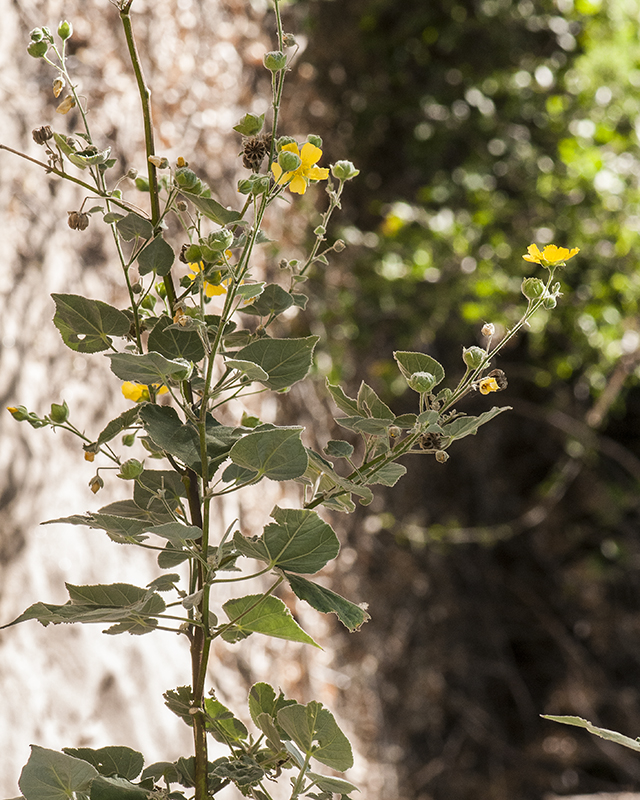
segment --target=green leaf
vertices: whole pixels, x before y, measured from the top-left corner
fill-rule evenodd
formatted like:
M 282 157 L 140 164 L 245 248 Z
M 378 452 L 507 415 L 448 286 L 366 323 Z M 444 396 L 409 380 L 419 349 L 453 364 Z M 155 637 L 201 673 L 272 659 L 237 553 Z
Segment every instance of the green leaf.
M 170 573 L 168 574 L 162 575 L 148 583 L 146 587 L 152 590 L 160 592 L 174 590 L 182 577 L 176 573 Z
M 295 703 L 295 701 L 285 699 L 281 690 L 277 697 L 275 691 L 269 684 L 262 682 L 258 682 L 251 687 L 248 697 L 249 710 L 253 721 L 259 728 L 258 718 L 261 714 L 265 713 L 275 720 L 278 710 L 282 707 Z
M 368 487 L 361 485 L 342 477 L 333 469 L 333 465 L 313 450 L 307 449 L 310 466 L 316 471 L 316 474 L 322 476 L 319 484 L 317 488 L 316 496 L 322 493 L 328 492 L 335 488 L 345 489 L 349 496 L 352 493 L 360 497 L 360 501 L 362 505 L 367 505 L 373 501 L 373 494 Z M 346 508 L 338 510 L 346 511 Z
M 238 757 L 233 760 L 224 759 L 213 769 L 213 774 L 220 778 L 228 779 L 234 783 L 239 787 L 245 787 L 254 785 L 260 781 L 264 776 L 265 772 L 259 764 L 252 758 L 246 754 Z M 252 796 L 257 797 L 254 793 Z
M 358 408 L 360 413 L 365 412 L 369 417 L 393 421 L 395 419 L 395 415 L 387 405 L 383 403 L 373 389 L 362 381 L 358 394 L 357 401 Z
M 312 701 L 305 706 L 299 704 L 288 706 L 278 711 L 278 722 L 305 754 L 311 756 L 325 765 L 342 772 L 353 766 L 353 757 L 351 747 L 348 740 L 338 726 L 332 714 L 319 703 Z
M 287 607 L 280 599 L 270 596 L 265 597 L 259 594 L 229 600 L 222 606 L 230 621 L 235 620 L 240 617 L 234 624 L 234 628 L 246 637 L 252 633 L 259 633 L 277 638 L 320 646 L 296 623 Z
M 223 226 L 231 223 L 240 221 L 243 217 L 239 212 L 227 209 L 214 199 L 209 197 L 205 197 L 189 192 L 185 189 L 181 187 L 180 191 L 205 217 Z
M 177 547 L 182 546 L 188 542 L 194 540 L 199 540 L 202 536 L 202 530 L 195 526 L 189 526 L 176 522 L 170 522 L 160 525 L 146 528 L 146 532 L 157 535 L 168 540 L 172 544 Z
M 105 350 L 112 346 L 111 336 L 125 336 L 130 328 L 130 320 L 124 313 L 101 301 L 88 299 L 77 295 L 59 294 L 51 294 L 56 306 L 56 312 L 53 320 L 60 333 L 65 344 L 71 349 L 77 352 L 93 353 Z
M 359 416 L 357 417 L 342 417 L 336 418 L 336 422 L 342 426 L 357 433 L 378 436 L 387 436 L 389 427 L 394 424 L 394 420 L 386 418 L 372 418 Z
M 425 354 L 417 352 L 397 351 L 393 354 L 401 372 L 406 379 L 410 378 L 413 373 L 420 372 L 427 372 L 432 374 L 436 379 L 435 385 L 439 384 L 445 377 L 445 373 L 444 369 L 436 360 Z
M 237 287 L 236 291 L 237 295 L 247 301 L 252 299 L 261 295 L 265 285 L 263 281 L 256 283 L 244 283 Z
M 142 754 L 128 747 L 120 746 L 108 746 L 97 750 L 88 748 L 63 748 L 63 752 L 69 755 L 83 760 L 91 764 L 101 775 L 106 777 L 115 776 L 132 780 L 136 778 L 142 770 L 144 763 Z
M 263 382 L 269 378 L 268 373 L 258 365 L 251 361 L 236 359 L 225 359 L 225 366 L 240 371 L 252 381 L 258 381 Z
M 323 613 L 335 613 L 341 622 L 352 632 L 356 631 L 366 622 L 370 619 L 370 615 L 361 607 L 347 600 L 338 594 L 313 582 L 299 576 L 287 573 L 286 577 L 296 596 L 305 601 L 313 608 Z
M 146 385 L 157 383 L 164 384 L 174 381 L 181 381 L 188 377 L 192 367 L 182 360 L 169 360 L 159 353 L 150 352 L 142 355 L 126 353 L 110 353 L 106 356 L 111 359 L 111 369 L 117 377 L 125 381 L 136 381 Z
M 92 783 L 90 796 L 90 800 L 147 800 L 149 793 L 145 790 L 120 777 L 99 777 Z
M 385 485 L 390 487 L 394 486 L 397 482 L 407 471 L 405 467 L 396 463 L 388 463 L 372 472 L 368 482 L 372 483 Z
M 264 289 L 259 298 L 250 305 L 240 309 L 243 313 L 261 316 L 278 315 L 282 313 L 294 304 L 291 294 L 276 284 L 268 284 Z
M 148 342 L 148 349 L 157 352 L 170 359 L 181 358 L 196 363 L 204 358 L 204 348 L 200 337 L 195 330 L 180 330 L 176 329 L 170 317 L 162 315 L 149 335 Z
M 181 718 L 189 727 L 193 727 L 193 716 L 189 713 L 192 706 L 192 694 L 190 686 L 181 686 L 173 690 L 168 690 L 163 693 L 165 704 L 173 713 Z
M 137 506 L 141 508 L 146 516 L 152 516 L 154 523 L 160 523 L 173 519 L 165 504 L 169 504 L 170 508 L 177 509 L 180 504 L 180 499 L 186 497 L 186 490 L 179 475 L 173 470 L 145 470 L 136 480 L 134 487 L 134 493 L 133 498 Z M 164 503 L 157 495 L 161 494 L 164 498 Z
M 575 716 L 564 716 L 540 715 L 545 719 L 569 725 L 580 727 L 601 738 L 615 742 L 628 748 L 633 750 L 640 751 L 640 739 L 633 739 L 617 732 L 603 728 L 596 727 L 590 722 L 582 718 Z
M 327 455 L 332 457 L 347 458 L 351 457 L 353 455 L 354 449 L 353 445 L 346 441 L 342 440 L 329 440 L 323 451 Z
M 279 339 L 263 338 L 244 347 L 237 353 L 237 358 L 250 361 L 257 364 L 269 374 L 269 380 L 260 381 L 270 389 L 277 390 L 284 389 L 303 379 L 307 375 L 312 363 L 314 349 L 319 337 L 314 336 L 297 339 Z
M 75 792 L 88 793 L 92 782 L 98 775 L 96 769 L 85 761 L 73 757 L 66 754 L 32 745 L 30 758 L 22 770 L 19 782 L 19 787 L 26 800 L 70 800 Z
M 309 771 L 307 775 L 322 791 L 331 793 L 340 794 L 345 796 L 354 791 L 360 791 L 356 786 L 345 780 L 338 778 L 325 776 Z
M 101 445 L 111 440 L 120 433 L 132 427 L 138 420 L 138 416 L 139 406 L 134 406 L 121 414 L 115 419 L 110 421 L 100 434 L 95 444 Z
M 312 574 L 317 572 L 338 555 L 340 546 L 337 536 L 331 527 L 321 519 L 315 511 L 304 509 L 282 509 L 276 506 L 270 515 L 277 523 L 270 523 L 265 527 L 262 537 L 245 538 L 240 532 L 236 532 L 234 539 L 235 546 L 243 555 L 265 561 L 272 568 L 279 568 L 290 572 Z
M 442 426 L 442 431 L 444 435 L 450 437 L 454 440 L 460 439 L 470 435 L 475 435 L 479 427 L 505 411 L 512 409 L 508 406 L 502 407 L 495 407 L 477 417 L 462 416 L 449 423 Z
M 363 417 L 363 415 L 356 400 L 348 397 L 340 386 L 330 384 L 327 379 L 326 386 L 338 408 L 349 416 L 359 415 Z
M 200 474 L 202 470 L 200 458 L 200 444 L 197 429 L 192 425 L 183 423 L 175 409 L 169 406 L 160 406 L 149 403 L 141 406 L 139 414 L 142 423 L 149 436 L 157 446 L 161 450 L 174 456 Z
M 74 515 L 64 518 L 59 518 L 46 521 L 40 524 L 48 524 L 61 523 L 86 526 L 92 529 L 104 530 L 113 541 L 123 544 L 141 542 L 148 538 L 142 534 L 150 523 L 136 516 L 122 516 L 112 513 L 95 512 L 84 515 Z M 121 506 L 117 504 L 110 504 L 116 506 L 116 510 L 120 510 Z M 142 509 L 138 509 L 141 517 L 144 513 Z M 111 510 L 109 506 L 104 510 Z
M 140 275 L 144 275 L 154 272 L 159 276 L 166 276 L 170 271 L 175 259 L 175 255 L 170 245 L 164 240 L 162 236 L 158 236 L 147 244 L 137 257 Z
M 304 428 L 296 427 L 282 427 L 268 430 L 257 430 L 244 436 L 232 446 L 229 452 L 232 461 L 239 466 L 256 472 L 260 478 L 264 476 L 277 481 L 289 480 L 298 477 L 304 473 L 307 467 L 307 453 L 299 437 Z
M 264 122 L 264 113 L 259 116 L 250 113 L 246 113 L 237 125 L 233 126 L 233 130 L 237 131 L 244 136 L 253 136 L 259 133 L 262 129 Z
M 204 709 L 207 716 L 206 721 L 206 727 L 214 736 L 221 743 L 238 742 L 247 738 L 248 732 L 243 723 L 235 717 L 230 710 L 214 698 L 206 698 L 204 701 Z
M 121 237 L 126 241 L 130 241 L 136 237 L 147 239 L 151 237 L 153 233 L 153 227 L 151 222 L 146 218 L 131 212 L 117 222 L 116 226 Z

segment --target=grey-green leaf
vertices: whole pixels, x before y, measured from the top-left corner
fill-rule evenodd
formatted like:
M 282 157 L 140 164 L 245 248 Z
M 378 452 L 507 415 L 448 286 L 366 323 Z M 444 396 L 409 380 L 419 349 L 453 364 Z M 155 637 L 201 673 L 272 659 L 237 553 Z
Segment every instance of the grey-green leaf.
M 123 218 L 117 221 L 116 226 L 120 235 L 126 242 L 138 237 L 145 239 L 150 238 L 153 232 L 153 227 L 151 222 L 147 219 L 131 211 Z
M 461 439 L 469 435 L 475 435 L 479 427 L 505 411 L 512 409 L 508 406 L 502 407 L 494 407 L 490 410 L 476 417 L 471 417 L 465 416 L 457 418 L 450 423 L 442 426 L 442 432 L 453 440 Z
M 148 349 L 157 352 L 170 359 L 181 358 L 196 363 L 204 357 L 204 347 L 198 333 L 194 330 L 180 330 L 176 328 L 169 316 L 161 316 L 149 335 L 148 342 Z
M 339 541 L 333 529 L 319 517 L 315 511 L 306 509 L 282 509 L 276 506 L 270 515 L 276 522 L 267 524 L 261 537 L 245 538 L 237 531 L 233 541 L 238 550 L 245 555 L 265 561 L 273 568 L 279 568 L 291 572 L 309 574 L 316 573 L 339 554 Z
M 280 339 L 263 338 L 244 347 L 236 354 L 237 358 L 254 362 L 268 373 L 269 379 L 261 381 L 265 386 L 274 390 L 284 389 L 303 379 L 307 375 L 312 363 L 314 349 L 319 337 L 314 336 L 304 338 Z
M 105 777 L 101 776 L 92 783 L 91 787 L 90 800 L 147 800 L 149 793 L 143 789 L 131 783 L 123 777 Z
M 121 311 L 101 301 L 88 299 L 78 295 L 62 294 L 51 294 L 56 306 L 56 312 L 53 320 L 67 346 L 77 352 L 93 353 L 108 349 L 112 344 L 111 336 L 124 336 L 128 333 L 130 326 L 129 318 Z
M 122 746 L 107 746 L 96 750 L 88 748 L 64 748 L 63 753 L 83 760 L 91 764 L 102 775 L 107 777 L 116 776 L 130 780 L 134 779 L 141 773 L 144 763 L 142 754 L 128 747 Z
M 293 305 L 294 301 L 291 294 L 277 284 L 267 284 L 258 299 L 254 301 L 251 305 L 241 308 L 242 313 L 261 316 L 278 315 L 282 313 Z
M 282 427 L 266 430 L 258 430 L 244 436 L 234 444 L 229 453 L 233 462 L 239 466 L 257 473 L 260 478 L 264 476 L 277 481 L 289 480 L 301 476 L 306 470 L 308 461 L 306 451 L 299 437 L 304 428 L 296 427 Z
M 393 354 L 401 372 L 406 379 L 410 378 L 413 373 L 420 372 L 428 372 L 435 376 L 436 380 L 435 385 L 439 384 L 445 377 L 445 373 L 444 369 L 436 360 L 425 354 L 417 352 L 401 351 L 396 351 Z
M 137 257 L 140 275 L 144 275 L 154 272 L 159 276 L 164 276 L 168 274 L 175 260 L 175 255 L 172 248 L 161 236 L 158 236 L 147 244 Z
M 277 638 L 319 646 L 295 621 L 285 604 L 277 597 L 259 595 L 251 595 L 227 601 L 222 607 L 230 620 L 237 620 L 233 626 L 246 636 L 252 633 L 259 633 Z
M 111 369 L 117 377 L 125 381 L 136 381 L 146 385 L 153 384 L 165 384 L 172 380 L 179 381 L 184 380 L 191 371 L 191 366 L 182 360 L 169 360 L 159 353 L 150 352 L 142 355 L 124 353 L 106 354 L 111 360 Z
M 341 622 L 352 632 L 356 631 L 366 622 L 370 619 L 370 615 L 361 607 L 347 600 L 338 594 L 313 582 L 299 576 L 287 573 L 286 576 L 294 593 L 301 599 L 305 601 L 315 609 L 323 613 L 335 613 Z
M 640 740 L 631 738 L 612 730 L 607 729 L 594 726 L 591 722 L 576 716 L 564 716 L 540 715 L 545 719 L 569 725 L 580 727 L 601 738 L 615 742 L 628 748 L 633 750 L 640 751 Z
M 26 800 L 69 800 L 75 792 L 88 793 L 92 782 L 98 775 L 97 770 L 87 762 L 59 752 L 32 745 L 30 758 L 22 770 L 19 782 L 19 787 Z
M 299 704 L 287 706 L 278 712 L 278 722 L 305 754 L 309 755 L 329 767 L 342 772 L 353 766 L 353 754 L 348 740 L 337 724 L 332 714 L 319 703 L 312 701 L 305 706 Z
M 326 386 L 338 408 L 349 416 L 364 415 L 360 409 L 357 400 L 351 398 L 346 395 L 343 389 L 339 386 L 330 384 L 327 380 Z
M 209 197 L 205 197 L 188 192 L 184 189 L 180 189 L 181 193 L 192 202 L 195 207 L 207 218 L 221 225 L 226 225 L 230 223 L 237 222 L 243 218 L 239 212 L 227 209 L 214 199 Z

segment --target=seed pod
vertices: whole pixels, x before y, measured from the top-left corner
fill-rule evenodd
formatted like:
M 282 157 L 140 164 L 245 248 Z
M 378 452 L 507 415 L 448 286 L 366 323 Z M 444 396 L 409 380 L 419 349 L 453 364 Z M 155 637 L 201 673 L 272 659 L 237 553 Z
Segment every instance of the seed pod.
M 254 172 L 258 172 L 265 156 L 269 153 L 271 146 L 271 134 L 261 135 L 243 137 L 243 148 L 242 152 L 243 160 L 243 167 L 250 169 Z
M 89 215 L 83 212 L 72 211 L 68 213 L 68 224 L 71 229 L 76 230 L 84 230 L 88 227 L 90 218 Z
M 521 290 L 526 299 L 531 300 L 539 299 L 545 293 L 544 284 L 540 279 L 531 277 L 533 278 L 526 278 L 522 281 Z
M 281 51 L 270 51 L 264 55 L 263 62 L 265 67 L 272 72 L 278 72 L 286 67 L 287 59 L 286 55 Z
M 39 145 L 43 145 L 54 136 L 51 127 L 47 125 L 34 129 L 32 132 L 32 136 L 34 141 Z
M 333 246 L 333 250 L 337 253 L 344 251 L 346 247 L 346 243 L 341 239 L 336 240 L 336 241 Z

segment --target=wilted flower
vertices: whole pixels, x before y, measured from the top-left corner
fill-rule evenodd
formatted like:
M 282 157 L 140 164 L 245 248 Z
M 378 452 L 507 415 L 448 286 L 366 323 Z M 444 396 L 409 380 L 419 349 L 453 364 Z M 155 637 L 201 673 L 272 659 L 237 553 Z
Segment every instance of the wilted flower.
M 478 382 L 478 388 L 481 394 L 485 395 L 492 392 L 496 392 L 500 390 L 497 380 L 493 377 L 485 377 Z

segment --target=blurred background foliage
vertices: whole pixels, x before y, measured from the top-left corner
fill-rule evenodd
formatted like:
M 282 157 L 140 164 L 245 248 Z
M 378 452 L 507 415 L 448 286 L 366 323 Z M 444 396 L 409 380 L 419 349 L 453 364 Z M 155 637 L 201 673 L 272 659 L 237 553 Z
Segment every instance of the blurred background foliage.
M 346 543 L 358 556 L 342 579 L 371 603 L 373 622 L 344 645 L 353 667 L 352 682 L 374 684 L 382 703 L 382 723 L 369 745 L 398 769 L 402 797 L 424 800 L 513 800 L 638 787 L 640 764 L 628 753 L 539 719 L 539 713 L 576 713 L 633 736 L 640 734 L 639 459 L 640 272 L 638 268 L 640 137 L 640 4 L 635 0 L 300 0 L 288 8 L 309 37 L 293 78 L 297 84 L 286 113 L 291 126 L 325 136 L 325 163 L 348 157 L 362 170 L 343 201 L 346 224 L 337 234 L 351 246 L 316 277 L 307 325 L 329 343 L 318 359 L 320 371 L 354 391 L 365 378 L 398 413 L 414 410 L 415 397 L 398 376 L 391 354 L 396 349 L 422 350 L 442 362 L 454 386 L 463 370 L 460 347 L 482 343 L 481 324 L 492 321 L 501 334 L 518 319 L 524 306 L 519 284 L 536 269 L 521 258 L 530 242 L 581 248 L 560 275 L 564 296 L 553 312 L 542 312 L 495 364 L 507 373 L 510 388 L 496 400 L 514 409 L 453 449 L 447 465 L 416 457 L 401 484 L 342 524 Z M 477 413 L 490 407 L 495 397 L 470 399 L 464 410 Z M 375 669 L 363 654 L 376 653 Z

